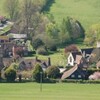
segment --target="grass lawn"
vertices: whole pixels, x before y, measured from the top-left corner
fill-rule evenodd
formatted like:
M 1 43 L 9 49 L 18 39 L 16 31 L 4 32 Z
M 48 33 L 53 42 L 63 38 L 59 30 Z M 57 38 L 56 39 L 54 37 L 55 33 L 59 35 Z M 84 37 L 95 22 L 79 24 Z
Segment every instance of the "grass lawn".
M 5 16 L 6 14 L 4 9 L 5 7 L 4 6 L 5 0 L 0 0 L 0 16 Z
M 99 22 L 100 20 L 100 9 L 99 11 L 100 7 L 100 0 L 54 0 L 55 4 L 54 2 L 50 8 L 50 13 L 51 13 L 53 14 L 55 19 L 57 23 L 61 23 L 62 19 L 68 17 L 66 16 L 70 16 L 80 21 L 81 23 L 85 28 L 86 29 L 91 26 L 91 25 Z
M 36 55 L 38 57 L 38 59 L 42 60 L 46 60 L 44 61 L 48 60 L 48 57 L 52 58 L 51 59 L 51 64 L 53 65 L 64 66 L 65 68 L 67 61 L 66 57 L 67 59 L 67 57 L 64 56 L 64 49 L 59 49 L 58 51 L 53 53 L 54 54 L 50 54 L 46 56 L 41 55 L 37 55 L 38 54 L 31 56 L 33 57 L 25 57 L 25 59 L 35 59 Z
M 49 84 L 43 84 L 43 89 L 41 93 L 40 88 L 40 84 L 34 83 L 0 83 L 0 100 L 100 100 L 100 84 L 69 84 L 65 83 Z

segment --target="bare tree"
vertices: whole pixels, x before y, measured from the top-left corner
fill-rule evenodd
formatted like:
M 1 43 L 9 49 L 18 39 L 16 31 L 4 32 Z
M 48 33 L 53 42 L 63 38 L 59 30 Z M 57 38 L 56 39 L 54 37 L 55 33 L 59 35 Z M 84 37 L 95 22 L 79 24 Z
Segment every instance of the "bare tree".
M 19 7 L 18 8 L 19 2 L 19 0 L 6 0 L 5 3 L 5 9 L 8 14 L 8 16 L 9 16 L 11 20 L 15 20 L 16 19 L 18 15 L 18 11 Z

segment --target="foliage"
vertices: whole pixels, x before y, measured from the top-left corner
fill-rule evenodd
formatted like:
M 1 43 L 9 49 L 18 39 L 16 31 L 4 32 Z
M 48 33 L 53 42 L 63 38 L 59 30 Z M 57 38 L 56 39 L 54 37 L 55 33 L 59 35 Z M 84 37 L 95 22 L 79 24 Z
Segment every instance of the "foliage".
M 70 36 L 72 40 L 75 39 L 80 38 L 84 38 L 85 34 L 84 35 L 84 30 L 82 26 L 79 21 L 69 17 L 66 19 L 68 19 L 67 22 L 67 30 L 70 35 Z
M 87 34 L 85 41 L 85 43 L 92 46 L 96 44 L 97 43 L 95 42 L 100 40 L 100 24 L 94 24 L 87 30 L 86 34 Z
M 47 49 L 43 46 L 42 45 L 41 47 L 37 48 L 37 52 L 36 50 L 37 54 L 43 55 L 47 55 L 48 53 Z
M 43 81 L 43 78 L 44 74 L 42 68 L 39 64 L 36 64 L 33 71 L 33 80 L 34 78 L 36 82 L 40 82 L 41 81 L 41 77 Z
M 49 66 L 46 71 L 47 77 L 52 78 L 57 78 L 59 75 L 60 71 L 58 67 L 56 66 Z
M 50 51 L 57 51 L 57 46 L 55 45 L 51 45 L 49 48 Z
M 77 46 L 74 44 L 70 45 L 65 48 L 65 53 L 71 52 L 75 52 L 79 51 Z
M 34 49 L 40 48 L 39 47 L 44 45 L 43 41 L 41 39 L 37 38 L 33 40 L 33 45 Z
M 17 18 L 19 14 L 19 10 L 18 12 L 19 8 L 19 5 L 18 7 L 19 3 L 19 0 L 5 0 L 5 9 L 8 14 L 8 16 L 9 16 L 11 20 L 13 20 L 17 19 Z
M 13 63 L 8 67 L 11 69 L 17 70 L 19 66 L 18 67 L 18 63 Z
M 28 79 L 26 78 L 31 79 L 32 77 L 32 72 L 30 71 L 23 71 L 19 74 L 21 74 L 23 78 Z
M 56 39 L 58 36 L 58 29 L 56 25 L 52 23 L 48 23 L 50 24 L 47 24 L 46 29 L 46 33 L 52 38 Z
M 68 27 L 67 23 L 67 19 L 63 19 L 60 27 L 59 38 L 60 43 L 62 44 L 67 42 L 68 44 L 71 40 L 69 32 L 68 34 L 67 25 Z
M 7 68 L 5 72 L 5 76 L 7 80 L 7 82 L 14 82 L 16 77 L 16 70 L 9 67 L 10 68 Z

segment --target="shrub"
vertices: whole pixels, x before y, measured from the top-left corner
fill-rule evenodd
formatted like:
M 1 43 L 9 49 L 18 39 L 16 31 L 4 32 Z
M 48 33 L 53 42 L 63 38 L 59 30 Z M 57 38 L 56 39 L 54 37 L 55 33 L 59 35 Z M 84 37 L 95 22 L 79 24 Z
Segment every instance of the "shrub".
M 49 79 L 50 78 L 56 78 L 60 75 L 60 71 L 58 67 L 56 66 L 51 66 L 47 68 L 46 73 Z
M 40 82 L 42 78 L 42 82 L 43 80 L 43 78 L 44 74 L 42 68 L 39 64 L 36 64 L 33 71 L 33 80 L 34 78 L 36 82 Z
M 48 52 L 45 47 L 41 46 L 43 47 L 39 47 L 37 50 L 37 54 L 43 55 L 47 55 L 48 53 Z
M 57 46 L 55 45 L 53 45 L 49 47 L 50 51 L 57 51 Z
M 5 76 L 7 80 L 7 82 L 14 82 L 16 77 L 16 71 L 15 70 L 11 68 L 7 68 L 5 72 Z
M 43 41 L 41 39 L 37 38 L 38 39 L 34 39 L 33 44 L 34 49 L 40 48 L 39 47 L 44 45 Z
M 75 52 L 79 51 L 77 46 L 73 44 L 68 46 L 65 48 L 65 53 L 71 52 Z

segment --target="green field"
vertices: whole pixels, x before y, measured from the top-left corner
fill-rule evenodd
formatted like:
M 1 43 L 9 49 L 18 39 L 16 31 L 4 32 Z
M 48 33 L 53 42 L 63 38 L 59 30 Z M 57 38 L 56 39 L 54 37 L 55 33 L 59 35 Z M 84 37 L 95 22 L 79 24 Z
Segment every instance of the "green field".
M 0 0 L 0 16 L 3 16 L 1 15 L 5 16 L 6 14 L 4 9 L 5 7 L 4 6 L 5 0 Z
M 100 0 L 53 0 L 55 1 L 50 8 L 50 13 L 51 13 L 53 14 L 55 19 L 57 23 L 61 23 L 62 19 L 68 17 L 66 16 L 71 16 L 71 17 L 76 19 L 80 21 L 83 26 L 87 29 L 89 27 L 93 24 L 100 23 Z
M 0 100 L 100 100 L 100 85 L 96 84 L 98 85 L 92 84 L 69 84 L 65 83 L 49 84 L 43 84 L 43 89 L 41 93 L 40 88 L 40 84 L 32 83 L 7 83 L 9 84 L 5 83 L 0 83 Z

